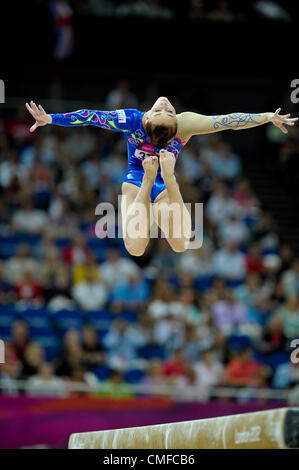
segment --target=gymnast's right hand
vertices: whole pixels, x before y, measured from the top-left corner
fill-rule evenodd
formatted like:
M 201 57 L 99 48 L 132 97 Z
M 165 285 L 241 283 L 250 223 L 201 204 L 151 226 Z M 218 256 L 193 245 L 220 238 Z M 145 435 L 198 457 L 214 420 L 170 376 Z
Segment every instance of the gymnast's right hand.
M 32 101 L 30 101 L 30 106 L 27 102 L 26 104 L 26 108 L 34 118 L 36 121 L 32 127 L 31 125 L 30 132 L 32 132 L 38 127 L 43 126 L 47 124 L 51 124 L 52 123 L 52 119 L 51 115 L 47 114 L 41 105 L 37 107 L 35 103 Z

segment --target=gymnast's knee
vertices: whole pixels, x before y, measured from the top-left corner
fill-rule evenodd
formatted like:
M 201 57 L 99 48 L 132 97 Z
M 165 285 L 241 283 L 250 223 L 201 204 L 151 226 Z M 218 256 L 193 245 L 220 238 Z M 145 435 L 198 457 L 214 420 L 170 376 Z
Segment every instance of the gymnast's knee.
M 134 240 L 129 240 L 127 239 L 125 241 L 124 240 L 125 246 L 130 255 L 138 257 L 143 255 L 145 251 L 147 244 L 148 243 L 141 245 L 136 239 Z
M 182 238 L 171 238 L 173 239 L 168 239 L 168 241 L 173 251 L 178 252 L 185 252 L 187 249 L 189 245 L 190 239 Z

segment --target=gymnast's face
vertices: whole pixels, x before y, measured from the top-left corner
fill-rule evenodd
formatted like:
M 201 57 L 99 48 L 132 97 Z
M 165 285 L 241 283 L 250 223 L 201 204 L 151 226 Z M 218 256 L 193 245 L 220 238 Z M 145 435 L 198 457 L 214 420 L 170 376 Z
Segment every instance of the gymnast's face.
M 176 112 L 174 107 L 167 98 L 162 96 L 163 97 L 159 97 L 147 114 L 146 120 L 148 120 L 154 125 L 158 125 L 163 124 L 169 126 L 173 126 L 177 124 Z

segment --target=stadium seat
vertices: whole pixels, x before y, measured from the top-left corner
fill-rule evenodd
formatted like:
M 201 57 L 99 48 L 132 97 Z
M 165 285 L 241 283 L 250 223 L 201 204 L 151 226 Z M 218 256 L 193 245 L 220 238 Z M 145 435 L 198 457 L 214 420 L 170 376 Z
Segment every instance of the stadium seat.
M 163 360 L 165 357 L 165 349 L 159 346 L 155 346 L 149 345 L 151 346 L 146 346 L 140 349 L 139 352 L 139 357 L 143 358 L 144 359 L 152 359 L 154 358 Z
M 137 319 L 137 313 L 134 311 L 126 310 L 124 310 L 117 316 L 131 323 L 136 323 Z
M 51 328 L 51 322 L 50 318 L 46 309 L 33 309 L 29 308 L 31 309 L 26 309 L 18 312 L 18 314 L 19 318 L 25 321 L 29 326 L 29 327 L 36 328 L 45 328 L 43 329 Z
M 55 333 L 48 332 L 48 334 L 41 335 L 36 333 L 34 333 L 30 334 L 30 336 L 31 340 L 36 342 L 42 346 L 45 352 L 45 358 L 48 362 L 52 360 L 59 354 L 60 350 L 60 342 L 57 337 Z
M 243 335 L 230 335 L 227 339 L 227 343 L 229 348 L 238 351 L 244 348 L 250 347 L 251 345 L 251 340 L 249 336 Z
M 96 375 L 99 380 L 106 380 L 109 376 L 110 372 L 110 368 L 108 366 L 104 365 L 102 366 L 97 366 L 92 369 L 92 372 Z
M 201 277 L 196 279 L 195 282 L 195 288 L 201 291 L 204 291 L 210 288 L 211 288 L 213 281 L 213 277 L 212 277 L 208 276 L 210 277 Z
M 145 374 L 144 373 L 141 369 L 133 369 L 125 372 L 124 376 L 124 380 L 129 383 L 133 383 L 132 384 L 140 382 L 142 378 L 143 378 Z
M 92 312 L 88 312 L 86 318 L 87 323 L 89 323 L 94 326 L 97 330 L 103 330 L 108 329 L 110 325 L 114 318 L 113 314 L 107 309 L 103 309 L 101 310 L 94 311 Z
M 11 336 L 11 332 L 12 326 L 15 320 L 16 320 L 16 316 L 13 311 L 12 309 L 7 309 L 6 311 L 1 309 L 0 312 L 0 338 L 3 339 L 7 339 Z
M 72 329 L 81 329 L 82 327 L 83 322 L 82 318 L 82 314 L 80 311 L 76 310 L 62 310 L 55 313 L 53 320 L 53 323 L 59 332 L 60 336 L 62 337 L 67 330 Z

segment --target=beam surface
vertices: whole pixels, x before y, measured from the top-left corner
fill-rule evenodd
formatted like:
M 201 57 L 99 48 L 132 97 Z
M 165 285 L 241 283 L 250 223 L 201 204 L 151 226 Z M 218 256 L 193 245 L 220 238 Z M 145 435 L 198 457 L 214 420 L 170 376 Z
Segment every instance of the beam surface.
M 69 449 L 272 449 L 299 448 L 299 408 L 280 408 L 278 409 L 213 418 L 149 426 L 71 434 L 69 441 Z

